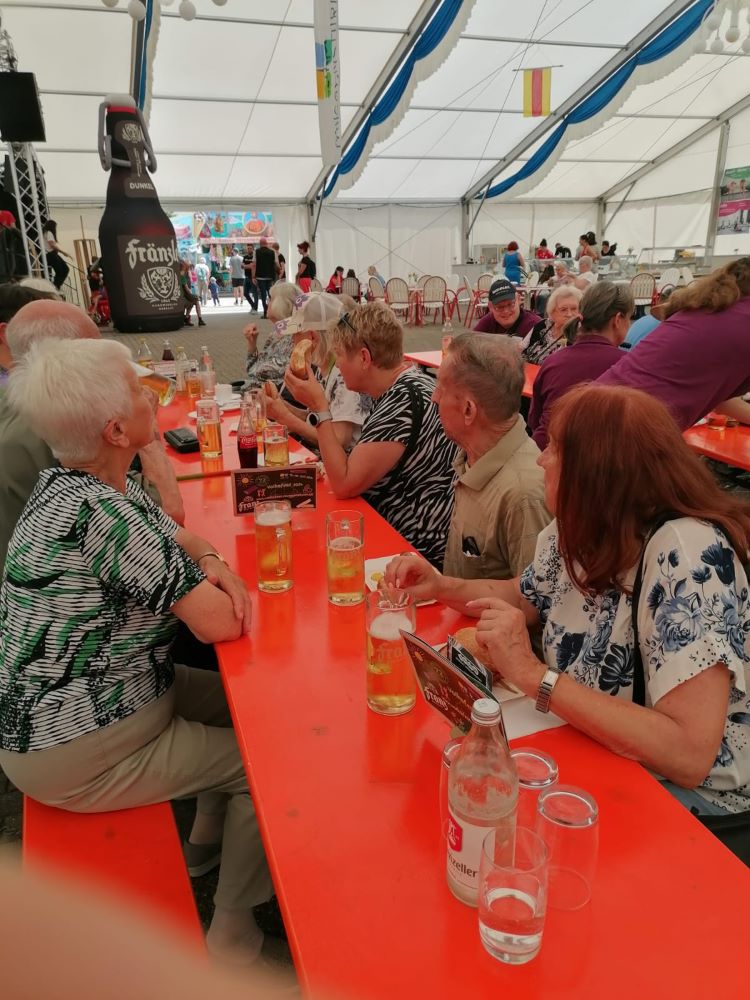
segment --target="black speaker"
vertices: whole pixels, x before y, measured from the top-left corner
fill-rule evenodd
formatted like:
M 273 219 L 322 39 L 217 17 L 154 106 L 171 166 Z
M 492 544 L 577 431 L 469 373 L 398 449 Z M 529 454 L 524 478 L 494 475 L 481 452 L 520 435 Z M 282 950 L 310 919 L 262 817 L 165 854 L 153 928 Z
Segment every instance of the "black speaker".
M 0 72 L 0 137 L 7 142 L 46 142 L 44 122 L 34 74 L 27 72 Z

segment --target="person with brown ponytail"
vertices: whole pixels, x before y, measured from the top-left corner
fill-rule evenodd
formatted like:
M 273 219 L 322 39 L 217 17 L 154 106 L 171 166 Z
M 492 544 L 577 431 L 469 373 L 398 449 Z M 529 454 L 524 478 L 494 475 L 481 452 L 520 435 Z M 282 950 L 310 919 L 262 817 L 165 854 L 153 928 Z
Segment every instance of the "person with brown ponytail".
M 681 429 L 686 429 L 713 409 L 750 425 L 750 404 L 740 397 L 750 391 L 750 257 L 742 257 L 674 292 L 667 301 L 653 311 L 665 321 L 598 379 L 599 384 L 623 385 L 644 390 L 667 405 Z
M 534 383 L 528 423 L 533 439 L 542 451 L 547 445 L 547 425 L 552 404 L 575 385 L 595 380 L 610 367 L 618 363 L 622 353 L 619 349 L 627 334 L 634 305 L 633 296 L 628 286 L 603 281 L 590 286 L 581 299 L 579 305 L 580 319 L 575 319 L 566 325 L 565 334 L 570 346 L 555 352 L 544 360 Z

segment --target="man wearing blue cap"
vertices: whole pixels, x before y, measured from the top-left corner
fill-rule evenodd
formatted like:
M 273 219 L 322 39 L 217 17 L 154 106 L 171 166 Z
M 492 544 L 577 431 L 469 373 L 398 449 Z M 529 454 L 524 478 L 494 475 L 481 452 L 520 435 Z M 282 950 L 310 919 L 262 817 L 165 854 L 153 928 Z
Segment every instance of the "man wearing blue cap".
M 477 332 L 496 333 L 522 338 L 537 324 L 541 322 L 541 318 L 535 313 L 523 308 L 520 303 L 516 287 L 504 277 L 493 282 L 489 290 L 487 314 L 480 319 L 473 329 Z

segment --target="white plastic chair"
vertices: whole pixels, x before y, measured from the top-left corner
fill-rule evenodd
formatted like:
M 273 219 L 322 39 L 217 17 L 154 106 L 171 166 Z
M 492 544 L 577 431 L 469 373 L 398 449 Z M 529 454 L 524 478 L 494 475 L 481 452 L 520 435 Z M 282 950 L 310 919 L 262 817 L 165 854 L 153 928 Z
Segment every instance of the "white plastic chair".
M 360 301 L 361 293 L 360 283 L 358 279 L 354 277 L 345 277 L 343 280 L 341 289 L 342 293 L 348 295 L 353 298 L 358 302 Z
M 425 283 L 422 290 L 422 300 L 421 307 L 424 312 L 430 311 L 434 311 L 434 318 L 433 323 L 437 322 L 438 311 L 440 311 L 443 323 L 445 322 L 446 310 L 446 299 L 447 287 L 445 279 L 441 277 L 431 276 Z
M 386 295 L 385 289 L 377 277 L 371 276 L 368 281 L 368 284 L 371 296 L 373 300 L 378 299 L 384 299 Z
M 310 284 L 310 291 L 321 292 L 323 291 L 323 287 L 321 283 L 317 278 L 312 278 Z
M 676 286 L 680 279 L 680 270 L 676 267 L 666 268 L 661 274 L 656 285 L 658 291 L 660 292 L 668 285 Z
M 393 311 L 397 314 L 402 313 L 405 320 L 408 320 L 411 309 L 411 304 L 409 294 L 409 287 L 404 279 L 396 277 L 388 280 L 386 284 L 385 295 L 386 300 Z
M 653 274 L 646 272 L 635 275 L 630 282 L 630 287 L 633 295 L 636 308 L 641 308 L 644 312 L 646 306 L 651 306 L 656 288 L 656 280 Z
M 694 276 L 691 270 L 688 266 L 683 266 L 680 271 L 681 284 L 688 285 L 694 280 Z

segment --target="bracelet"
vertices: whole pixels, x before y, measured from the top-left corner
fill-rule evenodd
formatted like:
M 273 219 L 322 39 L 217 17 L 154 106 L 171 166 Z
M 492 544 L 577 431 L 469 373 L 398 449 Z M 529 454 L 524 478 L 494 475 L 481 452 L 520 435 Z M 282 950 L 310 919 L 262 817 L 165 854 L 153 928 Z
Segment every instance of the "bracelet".
M 195 559 L 194 561 L 199 564 L 202 559 L 209 557 L 214 557 L 218 559 L 226 565 L 228 565 L 226 561 L 222 555 L 217 551 L 208 551 Z

